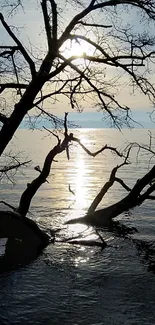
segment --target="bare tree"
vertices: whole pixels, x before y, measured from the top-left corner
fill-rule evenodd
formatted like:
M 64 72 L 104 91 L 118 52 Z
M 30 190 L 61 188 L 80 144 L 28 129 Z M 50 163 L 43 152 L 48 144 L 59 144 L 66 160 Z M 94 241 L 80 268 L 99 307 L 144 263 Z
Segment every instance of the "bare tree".
M 122 21 L 122 14 L 127 15 L 127 10 L 136 10 L 149 22 L 154 22 L 155 16 L 155 8 L 153 0 L 135 0 L 131 1 L 125 0 L 95 1 L 66 1 L 65 5 L 73 12 L 73 17 L 69 22 L 65 15 L 63 17 L 64 3 L 52 0 L 41 0 L 42 19 L 47 43 L 44 56 L 42 52 L 37 54 L 37 59 L 33 54 L 33 46 L 30 52 L 24 44 L 24 40 L 20 40 L 13 28 L 7 23 L 7 19 L 1 12 L 0 17 L 1 24 L 3 28 L 8 35 L 10 40 L 0 46 L 0 71 L 1 75 L 0 90 L 1 96 L 7 102 L 8 91 L 16 91 L 16 95 L 14 99 L 14 106 L 10 107 L 9 113 L 7 107 L 1 112 L 0 119 L 2 126 L 0 133 L 0 155 L 1 155 L 25 116 L 34 108 L 33 114 L 41 114 L 48 115 L 49 113 L 43 105 L 49 97 L 54 105 L 60 96 L 64 96 L 68 98 L 72 108 L 81 109 L 85 99 L 91 105 L 95 105 L 109 116 L 114 125 L 120 127 L 122 123 L 128 123 L 130 119 L 129 107 L 117 99 L 117 88 L 120 87 L 120 75 L 127 75 L 130 79 L 131 85 L 140 89 L 142 93 L 147 94 L 152 102 L 154 99 L 154 86 L 149 77 L 151 66 L 154 59 L 154 38 L 151 34 L 143 33 L 147 26 L 142 26 L 137 33 L 126 21 L 126 17 Z M 86 51 L 73 54 L 67 53 L 68 41 L 74 46 L 75 44 L 86 45 Z M 16 5 L 11 4 L 11 14 L 14 9 L 17 11 L 22 4 L 19 0 Z M 109 77 L 110 73 L 110 68 L 114 77 Z M 3 11 L 7 6 L 2 6 Z M 62 22 L 64 27 L 62 30 Z
M 51 120 L 55 125 L 61 121 L 46 107 L 47 99 L 51 101 L 51 107 L 55 107 L 61 95 L 68 99 L 71 109 L 83 110 L 85 100 L 90 105 L 95 106 L 104 112 L 104 116 L 108 116 L 113 124 L 120 128 L 125 122 L 128 126 L 131 120 L 130 113 L 130 108 L 118 98 L 118 88 L 121 96 L 121 90 L 120 86 L 127 75 L 128 85 L 144 94 L 148 96 L 150 101 L 154 102 L 155 90 L 151 74 L 153 68 L 155 52 L 155 42 L 150 29 L 150 33 L 144 32 L 148 23 L 152 28 L 155 18 L 155 7 L 154 0 L 113 0 L 103 1 L 99 0 L 79 1 L 64 1 L 66 8 L 70 8 L 73 17 L 68 22 L 68 17 L 63 13 L 64 7 L 61 1 L 47 0 L 42 0 L 41 5 L 43 27 L 46 38 L 46 49 L 37 53 L 37 58 L 34 53 L 34 47 L 29 48 L 17 35 L 14 28 L 8 24 L 6 16 L 0 13 L 1 24 L 11 41 L 0 44 L 0 95 L 5 104 L 0 113 L 0 121 L 2 125 L 0 132 L 0 156 L 2 154 L 24 118 L 29 114 L 38 118 L 45 116 Z M 21 196 L 18 208 L 12 207 L 14 211 L 10 214 L 6 212 L 1 214 L 0 222 L 2 226 L 0 236 L 9 238 L 8 248 L 13 246 L 13 239 L 18 238 L 28 246 L 29 237 L 32 245 L 34 231 L 36 236 L 36 245 L 43 247 L 49 243 L 47 236 L 42 236 L 35 223 L 31 221 L 26 217 L 33 197 L 42 184 L 46 182 L 55 156 L 65 150 L 69 160 L 69 142 L 77 142 L 86 153 L 94 157 L 104 150 L 110 150 L 123 159 L 122 163 L 114 168 L 111 173 L 108 181 L 97 195 L 89 208 L 86 216 L 67 222 L 72 223 L 80 222 L 95 226 L 102 225 L 110 225 L 113 218 L 125 211 L 143 203 L 147 199 L 155 199 L 152 194 L 155 189 L 155 166 L 130 188 L 121 179 L 116 176 L 118 170 L 128 163 L 130 152 L 135 144 L 130 144 L 125 153 L 121 153 L 115 148 L 105 145 L 95 153 L 90 152 L 73 133 L 68 133 L 67 122 L 67 114 L 65 114 L 64 127 L 64 138 L 62 142 L 57 135 L 58 144 L 47 154 L 42 170 L 38 166 L 39 176 L 31 182 Z M 127 196 L 118 202 L 104 209 L 96 211 L 97 206 L 114 182 L 119 182 L 128 192 Z M 123 15 L 128 15 L 128 10 L 136 11 L 145 17 L 145 26 L 143 25 L 136 31 L 137 25 L 132 28 L 126 19 L 122 19 Z M 69 44 L 73 47 L 78 44 L 86 50 L 72 54 Z M 20 9 L 22 4 L 19 0 L 16 4 L 11 6 L 11 15 Z M 4 172 L 19 167 L 22 163 L 18 162 L 5 168 Z M 151 145 L 147 148 L 139 146 L 139 149 L 148 150 L 149 153 L 154 154 Z M 9 102 L 9 94 L 13 94 L 11 106 Z M 29 230 L 33 231 L 27 236 Z M 42 240 L 46 241 L 41 245 Z
M 131 150 L 136 147 L 138 148 L 138 152 L 142 150 L 143 151 L 147 151 L 148 155 L 150 159 L 154 158 L 155 152 L 152 147 L 151 143 L 147 146 L 142 146 L 137 143 L 133 143 L 128 146 L 127 150 L 126 155 L 123 162 L 119 165 L 118 165 L 111 171 L 109 179 L 103 186 L 100 191 L 96 196 L 90 206 L 86 215 L 82 217 L 68 221 L 67 224 L 83 223 L 89 225 L 96 226 L 111 227 L 113 224 L 113 219 L 122 213 L 128 211 L 133 208 L 142 204 L 146 200 L 155 200 L 155 195 L 151 195 L 155 190 L 155 165 L 142 177 L 137 180 L 135 184 L 130 188 L 122 179 L 117 177 L 117 172 L 120 168 L 129 163 L 129 158 Z M 109 206 L 102 209 L 95 211 L 101 201 L 105 195 L 115 182 L 118 182 L 128 193 L 124 198 L 117 202 Z M 151 134 L 150 137 L 151 140 Z

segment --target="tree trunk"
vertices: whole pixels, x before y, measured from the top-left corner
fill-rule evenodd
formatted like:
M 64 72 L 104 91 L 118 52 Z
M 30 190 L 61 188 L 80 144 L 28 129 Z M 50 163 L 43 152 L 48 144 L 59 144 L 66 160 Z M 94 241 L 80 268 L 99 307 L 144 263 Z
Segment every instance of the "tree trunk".
M 15 212 L 5 211 L 0 211 L 0 238 L 7 238 L 7 242 L 5 248 L 5 253 L 0 259 L 0 271 L 9 270 L 13 267 L 17 267 L 19 265 L 24 265 L 28 263 L 37 257 L 41 252 L 50 242 L 50 237 L 46 233 L 41 230 L 33 220 L 26 218 L 23 219 L 19 214 Z
M 25 92 L 20 100 L 15 106 L 13 111 L 10 117 L 8 118 L 6 123 L 4 123 L 0 131 L 0 157 L 3 152 L 12 138 L 14 134 L 24 118 L 27 113 L 33 106 L 33 102 L 35 98 L 38 93 L 42 88 L 46 80 L 42 73 L 41 73 L 33 80 L 32 80 Z
M 89 209 L 87 214 L 83 217 L 78 218 L 67 221 L 66 224 L 70 224 L 83 223 L 88 225 L 97 226 L 103 226 L 108 227 L 111 223 L 112 219 L 116 217 L 122 213 L 143 203 L 143 201 L 149 198 L 150 193 L 152 193 L 155 189 L 155 183 L 148 188 L 145 192 L 141 194 L 142 190 L 155 178 L 155 166 L 153 166 L 151 170 L 143 177 L 136 182 L 136 183 L 127 196 L 116 203 L 108 207 L 89 213 Z M 101 197 L 97 195 L 95 199 L 98 198 L 98 204 L 101 200 Z M 95 208 L 97 205 L 95 201 L 95 203 Z
M 0 238 L 16 238 L 22 241 L 23 241 L 27 242 L 33 246 L 36 246 L 39 251 L 49 243 L 49 236 L 40 229 L 36 223 L 32 220 L 28 218 L 22 218 L 18 213 L 9 211 L 0 211 Z
M 58 145 L 57 145 L 49 152 L 45 160 L 43 168 L 39 176 L 35 179 L 29 184 L 28 185 L 26 190 L 22 193 L 18 209 L 18 213 L 24 217 L 25 217 L 29 209 L 31 202 L 31 201 L 35 194 L 42 184 L 46 182 L 46 178 L 49 176 L 51 165 L 55 156 L 58 152 L 60 150 L 60 146 Z

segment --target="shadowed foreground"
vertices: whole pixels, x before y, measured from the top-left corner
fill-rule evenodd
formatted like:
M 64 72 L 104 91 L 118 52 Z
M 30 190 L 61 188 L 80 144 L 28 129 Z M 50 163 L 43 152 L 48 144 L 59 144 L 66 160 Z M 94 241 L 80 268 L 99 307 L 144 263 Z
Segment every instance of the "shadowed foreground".
M 50 239 L 48 235 L 40 229 L 34 221 L 25 217 L 26 218 L 22 218 L 18 213 L 7 211 L 0 211 L 0 238 L 8 238 L 5 249 L 5 255 L 1 258 L 0 267 L 0 271 L 12 268 L 12 267 L 21 265 L 26 264 L 37 257 L 40 253 L 48 244 Z

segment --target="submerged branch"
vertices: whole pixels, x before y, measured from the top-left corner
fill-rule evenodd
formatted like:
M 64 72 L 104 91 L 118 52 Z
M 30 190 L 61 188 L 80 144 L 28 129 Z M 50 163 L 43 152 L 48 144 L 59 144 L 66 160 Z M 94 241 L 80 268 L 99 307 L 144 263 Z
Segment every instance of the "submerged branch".
M 123 180 L 117 177 L 115 177 L 115 181 L 122 185 L 122 187 L 126 189 L 127 191 L 131 191 L 131 188 L 126 185 Z
M 87 154 L 93 157 L 97 156 L 99 154 L 105 150 L 110 150 L 117 154 L 119 157 L 123 157 L 123 154 L 119 152 L 116 148 L 109 146 L 107 144 L 102 147 L 102 148 L 97 151 L 93 153 L 87 148 L 83 145 L 79 139 L 75 137 L 73 137 L 72 140 L 73 141 L 78 143 Z
M 43 168 L 40 172 L 39 176 L 30 183 L 27 188 L 23 193 L 21 197 L 19 206 L 17 210 L 23 217 L 25 217 L 28 211 L 33 197 L 42 184 L 46 182 L 46 180 L 49 175 L 52 163 L 54 161 L 54 157 L 64 151 L 68 145 L 68 144 L 72 139 L 72 134 L 70 135 L 66 135 L 63 141 L 59 140 L 57 145 L 49 152 L 45 159 L 44 163 Z
M 112 219 L 116 217 L 122 213 L 143 203 L 146 199 L 150 199 L 154 200 L 155 196 L 151 195 L 155 190 L 155 181 L 154 183 L 155 175 L 155 164 L 151 170 L 140 179 L 138 179 L 134 186 L 130 188 L 126 185 L 122 179 L 116 177 L 116 173 L 119 168 L 126 164 L 128 164 L 128 160 L 131 148 L 134 146 L 132 144 L 128 149 L 124 162 L 118 166 L 115 167 L 112 171 L 108 182 L 106 182 L 91 204 L 88 210 L 88 213 L 83 217 L 78 218 L 69 220 L 66 224 L 72 224 L 81 223 L 93 226 L 107 226 L 111 225 Z M 105 194 L 114 183 L 115 181 L 119 182 L 129 193 L 122 199 L 114 204 L 105 208 L 95 211 L 95 210 Z M 149 186 L 150 188 L 144 189 Z M 141 194 L 142 190 L 144 192 Z
M 116 174 L 118 170 L 118 169 L 127 164 L 128 164 L 128 162 L 127 160 L 129 156 L 129 153 L 131 149 L 130 147 L 129 150 L 128 149 L 127 154 L 124 160 L 124 162 L 117 166 L 112 169 L 109 179 L 109 181 L 104 184 L 104 185 L 91 204 L 88 210 L 88 214 L 94 212 L 101 201 L 107 192 L 113 185 L 116 180 L 121 182 L 122 181 L 122 183 L 125 187 L 125 185 L 123 181 L 118 179 L 117 177 L 116 179 Z
M 93 240 L 70 240 L 72 241 L 67 241 L 68 244 L 82 245 L 85 246 L 91 246 L 95 247 L 93 246 L 101 247 L 102 249 L 106 247 L 107 245 L 105 241 L 100 242 Z
M 16 211 L 16 208 L 10 204 L 9 204 L 6 202 L 2 200 L 1 202 L 0 200 L 0 204 L 4 204 L 6 206 L 10 208 L 14 211 Z
M 119 157 L 123 156 L 116 148 L 110 147 L 106 145 L 96 152 L 92 153 L 81 143 L 79 139 L 74 137 L 72 133 L 68 134 L 67 120 L 68 114 L 69 113 L 65 113 L 64 124 L 64 139 L 61 143 L 61 141 L 57 135 L 58 144 L 47 154 L 44 163 L 42 171 L 39 166 L 39 176 L 35 179 L 29 184 L 28 184 L 27 188 L 23 193 L 21 197 L 19 206 L 17 210 L 23 217 L 25 217 L 28 211 L 33 197 L 42 184 L 46 182 L 49 175 L 52 163 L 53 162 L 56 155 L 59 154 L 65 150 L 67 155 L 68 161 L 69 159 L 69 144 L 71 141 L 76 142 L 90 155 L 94 157 L 106 149 L 109 149 L 115 152 Z M 124 163 L 122 164 L 115 169 L 117 169 L 123 165 Z M 49 132 L 53 134 L 52 130 Z

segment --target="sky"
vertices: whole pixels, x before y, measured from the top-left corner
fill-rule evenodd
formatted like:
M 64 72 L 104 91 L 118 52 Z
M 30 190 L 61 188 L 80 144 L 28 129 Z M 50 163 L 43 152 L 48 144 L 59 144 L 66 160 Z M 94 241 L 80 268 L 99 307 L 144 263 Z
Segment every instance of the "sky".
M 7 10 L 3 10 L 4 16 L 24 45 L 30 50 L 33 43 L 36 46 L 33 49 L 35 55 L 39 48 L 43 53 L 46 46 L 45 37 L 44 31 L 42 23 L 42 15 L 40 7 L 40 2 L 36 0 L 28 0 L 30 1 L 23 0 L 23 9 L 19 11 L 17 10 L 13 15 L 9 16 Z M 120 92 L 118 95 L 118 99 L 123 103 L 132 108 L 133 119 L 137 120 L 145 126 L 143 127 L 153 127 L 151 122 L 149 118 L 149 112 L 151 112 L 152 108 L 149 101 L 147 97 L 138 92 L 134 95 L 129 89 L 126 78 L 124 76 L 124 81 L 120 88 Z M 53 105 L 51 112 L 60 116 L 63 116 L 65 110 L 70 112 L 71 119 L 78 123 L 84 127 L 109 127 L 110 124 L 106 122 L 104 118 L 101 113 L 96 112 L 96 108 L 92 107 L 89 103 L 84 103 L 84 113 L 80 113 L 78 114 L 74 112 L 69 108 L 68 101 L 64 98 Z M 58 0 L 62 7 L 61 15 L 64 15 L 64 19 L 65 25 L 70 20 L 75 12 L 71 9 L 68 16 L 68 12 L 65 6 L 65 0 Z M 10 39 L 1 25 L 0 27 L 0 42 L 5 42 L 5 44 L 12 44 Z M 135 29 L 139 29 L 141 31 L 136 19 L 139 20 L 136 10 L 127 16 L 130 17 L 130 23 L 135 25 Z M 51 103 L 46 103 L 48 109 L 51 108 Z M 123 17 L 125 21 L 126 15 L 123 11 Z M 4 1 L 0 0 L 0 7 Z M 111 72 L 109 69 L 109 77 Z M 122 19 L 121 15 L 119 19 Z M 146 25 L 146 31 L 148 28 Z M 84 1 L 87 3 L 89 1 Z M 15 28 L 16 25 L 18 29 Z M 23 123 L 22 127 L 25 125 Z M 77 48 L 74 49 L 77 51 Z

